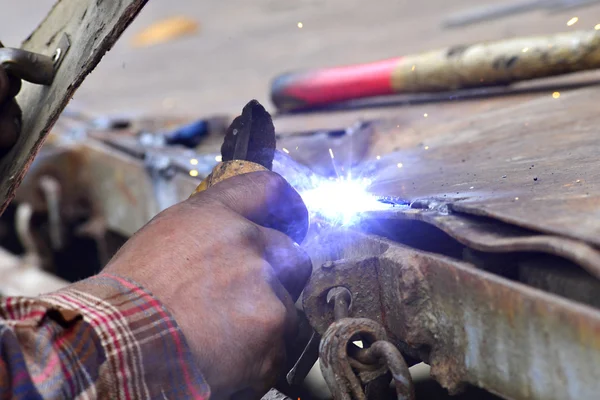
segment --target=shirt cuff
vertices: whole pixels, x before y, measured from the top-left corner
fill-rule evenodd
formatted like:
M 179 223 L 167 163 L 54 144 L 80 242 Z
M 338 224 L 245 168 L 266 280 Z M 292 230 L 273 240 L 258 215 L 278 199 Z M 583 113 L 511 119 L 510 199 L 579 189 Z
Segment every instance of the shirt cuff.
M 119 399 L 209 399 L 210 390 L 199 370 L 183 335 L 175 320 L 165 307 L 148 291 L 133 281 L 116 275 L 102 273 L 69 286 L 63 290 L 42 296 L 41 300 L 62 310 L 70 310 L 83 315 L 83 319 L 94 329 L 100 340 L 106 356 L 97 393 L 110 393 L 110 398 Z

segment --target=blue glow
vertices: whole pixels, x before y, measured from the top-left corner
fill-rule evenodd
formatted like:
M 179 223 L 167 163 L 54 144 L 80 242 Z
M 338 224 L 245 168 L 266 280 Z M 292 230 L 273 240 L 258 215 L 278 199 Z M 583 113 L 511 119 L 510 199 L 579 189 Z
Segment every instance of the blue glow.
M 300 194 L 304 201 L 308 209 L 311 216 L 321 218 L 332 224 L 345 226 L 352 225 L 360 221 L 361 214 L 366 211 L 371 211 L 388 209 L 390 206 L 378 201 L 377 197 L 368 192 L 368 188 L 371 184 L 370 180 L 365 178 L 353 179 L 350 176 L 333 179 L 328 179 L 313 177 L 311 187 L 301 191 Z
M 349 226 L 359 222 L 363 213 L 368 211 L 385 210 L 390 209 L 391 205 L 380 202 L 378 197 L 368 192 L 372 182 L 366 168 L 352 170 L 350 166 L 346 166 L 349 171 L 346 175 L 339 175 L 336 164 L 332 164 L 336 172 L 337 178 L 327 178 L 316 174 L 307 167 L 294 160 L 285 153 L 276 152 L 274 162 L 274 170 L 282 175 L 298 192 L 307 206 L 311 219 L 319 219 L 336 226 Z M 332 149 L 327 149 L 333 162 L 335 155 Z

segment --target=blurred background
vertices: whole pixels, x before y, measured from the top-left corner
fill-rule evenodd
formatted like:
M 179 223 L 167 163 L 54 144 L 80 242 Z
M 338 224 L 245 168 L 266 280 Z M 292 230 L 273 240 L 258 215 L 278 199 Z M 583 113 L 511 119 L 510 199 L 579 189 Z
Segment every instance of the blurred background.
M 69 105 L 69 109 L 83 112 L 88 115 L 131 115 L 180 117 L 193 119 L 215 114 L 236 115 L 248 100 L 255 98 L 273 110 L 269 95 L 271 80 L 284 72 L 373 61 L 463 44 L 531 35 L 543 35 L 574 30 L 600 30 L 600 0 L 514 0 L 510 1 L 446 0 L 376 0 L 371 2 L 355 0 L 231 0 L 226 1 L 150 0 L 141 13 L 114 47 L 85 81 Z M 399 145 L 422 146 L 419 130 L 459 118 L 462 112 L 472 113 L 489 110 L 514 101 L 508 98 L 477 105 L 429 104 L 401 105 L 391 109 L 360 109 L 323 117 L 318 114 L 302 119 L 292 116 L 278 116 L 275 126 L 296 130 L 346 126 L 351 122 L 385 114 L 391 127 L 402 121 L 405 135 L 375 140 L 365 156 L 373 158 L 397 150 Z M 0 40 L 8 47 L 18 47 L 50 10 L 55 0 L 0 0 Z M 419 398 L 443 398 L 445 391 L 433 381 L 427 380 L 428 369 L 420 364 L 415 369 Z M 497 11 L 497 15 L 478 23 L 465 23 L 464 13 L 476 14 L 485 9 Z M 326 391 L 314 368 L 311 377 L 316 397 L 326 397 Z M 496 398 L 480 390 L 469 388 L 462 398 Z M 590 82 L 597 83 L 597 72 L 580 74 L 591 78 Z M 551 87 L 541 95 L 559 97 Z M 214 146 L 205 151 L 214 159 Z M 123 235 L 116 242 L 115 248 L 126 239 Z M 323 158 L 329 163 L 328 153 L 322 151 Z
M 548 34 L 570 30 L 591 29 L 600 22 L 600 4 L 592 0 L 561 0 L 559 6 L 549 9 L 539 4 L 557 3 L 553 0 L 478 1 L 474 0 L 428 0 L 424 1 L 394 0 L 361 1 L 356 0 L 231 0 L 226 2 L 177 0 L 164 1 L 150 0 L 136 20 L 78 91 L 70 106 L 96 113 L 172 113 L 187 114 L 237 113 L 248 99 L 255 98 L 265 104 L 269 103 L 269 84 L 274 77 L 287 71 L 372 61 L 430 50 L 446 46 L 527 35 Z M 38 24 L 52 6 L 55 0 L 0 0 L 0 38 L 6 46 L 18 46 Z M 460 27 L 448 28 L 443 24 L 456 14 L 490 6 L 528 4 L 530 11 Z M 139 37 L 154 27 L 154 40 L 140 41 Z M 170 32 L 158 24 L 173 21 Z M 573 16 L 578 18 L 576 23 L 566 26 Z M 586 7 L 574 7 L 583 2 Z

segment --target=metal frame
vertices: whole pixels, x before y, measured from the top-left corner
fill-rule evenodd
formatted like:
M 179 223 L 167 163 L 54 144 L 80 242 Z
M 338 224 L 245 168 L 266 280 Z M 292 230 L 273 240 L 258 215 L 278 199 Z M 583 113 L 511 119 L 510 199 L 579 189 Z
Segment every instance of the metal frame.
M 353 294 L 350 318 L 371 318 L 383 325 L 390 339 L 407 354 L 420 358 L 430 364 L 432 376 L 452 393 L 458 392 L 466 382 L 508 398 L 568 399 L 594 399 L 600 391 L 600 312 L 595 309 L 498 276 L 450 258 L 415 250 L 384 239 L 345 230 L 323 230 L 307 247 L 315 265 L 313 276 L 304 294 L 304 309 L 311 324 L 322 335 L 334 320 L 332 310 L 325 300 L 330 288 L 344 286 Z

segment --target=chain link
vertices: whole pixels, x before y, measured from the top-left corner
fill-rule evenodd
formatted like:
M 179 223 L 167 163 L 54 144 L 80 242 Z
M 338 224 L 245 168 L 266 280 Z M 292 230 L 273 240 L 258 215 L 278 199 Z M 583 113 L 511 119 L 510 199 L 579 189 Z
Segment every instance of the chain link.
M 335 320 L 330 326 L 322 338 L 320 349 L 321 367 L 323 374 L 335 400 L 366 400 L 383 398 L 393 379 L 397 400 L 415 400 L 414 389 L 411 377 L 406 363 L 399 350 L 387 340 L 387 336 L 384 329 L 379 323 L 367 318 L 349 318 L 352 301 L 350 292 L 346 288 L 337 287 L 330 290 L 327 295 L 327 303 L 333 304 Z M 358 340 L 362 341 L 364 348 L 360 348 L 352 343 Z

